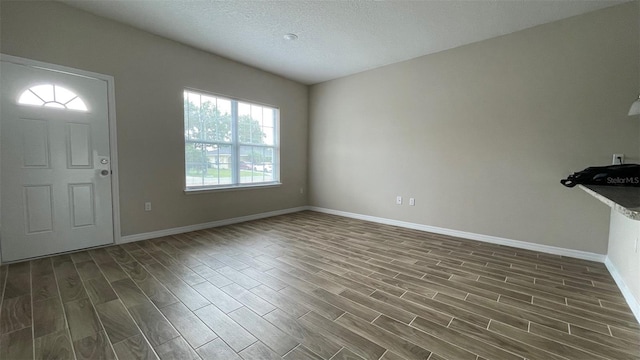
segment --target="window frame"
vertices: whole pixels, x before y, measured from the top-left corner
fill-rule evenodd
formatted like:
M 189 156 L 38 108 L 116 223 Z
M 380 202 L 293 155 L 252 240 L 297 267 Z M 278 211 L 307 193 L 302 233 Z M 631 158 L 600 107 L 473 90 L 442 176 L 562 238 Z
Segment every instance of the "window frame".
M 238 98 L 198 89 L 185 87 L 182 92 L 183 100 L 183 122 L 182 126 L 183 136 L 183 158 L 184 162 L 183 171 L 183 176 L 184 192 L 187 194 L 222 191 L 277 187 L 281 185 L 280 176 L 280 108 L 276 106 L 255 101 Z M 185 125 L 187 120 L 184 116 L 185 111 L 184 106 L 184 97 L 187 92 L 194 93 L 201 96 L 208 96 L 224 100 L 230 101 L 231 105 L 231 141 L 229 142 L 222 140 L 215 141 L 211 140 L 198 140 L 188 139 L 185 130 Z M 230 164 L 232 184 L 228 184 L 189 186 L 187 183 L 187 170 L 186 147 L 188 143 L 195 143 L 227 146 L 231 146 L 231 160 Z M 248 143 L 241 143 L 239 139 L 238 122 L 239 124 L 238 105 L 239 102 L 257 106 L 272 108 L 274 114 L 273 125 L 273 145 L 256 144 Z M 273 180 L 268 181 L 245 183 L 240 183 L 240 166 L 241 162 L 240 155 L 240 148 L 243 146 L 261 147 L 264 148 L 273 149 L 272 172 L 271 172 Z

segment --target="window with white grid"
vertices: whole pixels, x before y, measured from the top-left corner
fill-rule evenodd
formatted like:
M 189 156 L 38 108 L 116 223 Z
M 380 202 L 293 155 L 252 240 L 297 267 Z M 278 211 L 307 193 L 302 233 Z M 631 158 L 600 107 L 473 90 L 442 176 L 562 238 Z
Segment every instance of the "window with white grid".
M 196 190 L 259 185 L 279 184 L 278 109 L 276 108 L 189 90 L 184 90 L 185 177 L 186 190 Z

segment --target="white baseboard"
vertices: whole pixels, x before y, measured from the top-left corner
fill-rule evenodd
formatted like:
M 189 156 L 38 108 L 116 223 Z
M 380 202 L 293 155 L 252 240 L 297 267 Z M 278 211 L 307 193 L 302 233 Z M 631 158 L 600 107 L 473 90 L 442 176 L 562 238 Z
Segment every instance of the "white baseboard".
M 407 222 L 377 217 L 311 206 L 309 210 L 330 214 L 363 220 L 440 234 L 473 240 L 509 246 L 552 254 L 599 262 L 604 263 L 617 285 L 638 322 L 640 322 L 640 300 L 635 298 L 614 265 L 610 260 L 608 256 L 599 254 L 533 243 L 467 232 L 437 227 Z
M 121 237 L 120 244 L 138 241 L 173 235 L 210 228 L 223 226 L 238 223 L 260 219 L 308 210 L 308 206 L 302 206 L 300 207 L 290 208 L 245 216 L 198 224 L 149 232 L 123 236 Z
M 280 210 L 198 224 L 131 235 L 122 236 L 120 243 L 126 243 L 189 232 L 265 218 L 297 212 L 308 210 L 390 225 L 418 230 L 467 239 L 524 249 L 593 261 L 601 262 L 605 264 L 630 307 L 636 318 L 640 323 L 640 303 L 634 297 L 610 259 L 605 255 L 545 245 L 537 244 L 492 236 L 455 230 L 420 224 L 371 216 L 312 206 L 303 206 L 299 207 Z
M 614 265 L 611 261 L 609 257 L 606 257 L 605 262 L 606 267 L 618 286 L 631 310 L 635 316 L 637 321 L 640 323 L 640 304 L 639 300 L 635 298 Z
M 390 225 L 473 240 L 535 251 L 605 263 L 606 255 L 527 242 L 480 234 L 396 220 L 336 210 L 312 206 L 300 206 L 302 207 L 291 208 L 256 214 L 210 222 L 131 235 L 122 236 L 120 243 L 126 243 L 189 232 L 265 218 L 308 210 Z
M 606 255 L 570 249 L 515 240 L 492 236 L 449 229 L 426 225 L 395 220 L 359 214 L 312 206 L 307 209 L 314 211 L 357 219 L 379 223 L 418 230 L 462 238 L 484 242 L 508 246 L 535 251 L 587 260 L 603 263 L 605 261 Z

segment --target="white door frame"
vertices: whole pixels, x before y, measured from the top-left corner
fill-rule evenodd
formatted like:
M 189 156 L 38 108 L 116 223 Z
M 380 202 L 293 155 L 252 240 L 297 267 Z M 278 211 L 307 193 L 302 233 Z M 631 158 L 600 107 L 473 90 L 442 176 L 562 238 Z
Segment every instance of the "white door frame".
M 116 115 L 114 79 L 113 76 L 82 70 L 64 66 L 8 55 L 0 53 L 0 60 L 30 67 L 43 69 L 105 81 L 107 83 L 108 105 L 109 138 L 111 170 L 112 171 L 111 182 L 112 217 L 113 223 L 113 244 L 121 244 L 120 218 L 118 162 L 117 149 Z

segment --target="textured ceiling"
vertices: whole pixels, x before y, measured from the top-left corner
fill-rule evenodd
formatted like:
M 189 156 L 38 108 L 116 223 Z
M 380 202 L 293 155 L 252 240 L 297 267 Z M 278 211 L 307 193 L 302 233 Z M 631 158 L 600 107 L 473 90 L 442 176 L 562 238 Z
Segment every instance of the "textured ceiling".
M 237 61 L 307 84 L 313 84 L 401 61 L 510 33 L 530 27 L 618 4 L 626 1 L 553 0 L 483 1 L 220 1 L 172 1 L 60 0 L 67 4 Z M 285 41 L 282 36 L 287 33 L 296 33 L 300 38 L 295 41 Z

